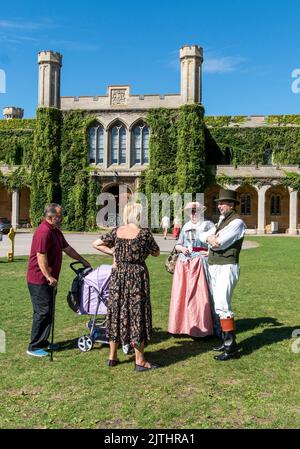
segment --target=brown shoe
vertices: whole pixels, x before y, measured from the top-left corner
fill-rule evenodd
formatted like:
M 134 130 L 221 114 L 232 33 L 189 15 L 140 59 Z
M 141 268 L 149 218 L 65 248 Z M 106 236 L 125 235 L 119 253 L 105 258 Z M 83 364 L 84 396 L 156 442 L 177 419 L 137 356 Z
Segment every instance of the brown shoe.
M 121 362 L 118 360 L 114 360 L 110 359 L 106 361 L 107 366 L 112 367 L 118 366 L 117 365 Z

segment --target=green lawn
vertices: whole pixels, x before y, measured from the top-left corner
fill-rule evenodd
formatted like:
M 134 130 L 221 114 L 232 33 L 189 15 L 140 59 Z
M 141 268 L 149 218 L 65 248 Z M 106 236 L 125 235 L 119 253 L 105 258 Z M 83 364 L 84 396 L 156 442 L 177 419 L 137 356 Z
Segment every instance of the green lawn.
M 292 353 L 292 331 L 300 328 L 299 272 L 300 262 L 300 238 L 252 237 L 260 246 L 255 249 L 241 251 L 241 277 L 234 296 L 234 309 L 236 313 L 238 340 L 242 348 L 242 358 L 221 363 L 213 360 L 211 349 L 213 342 L 196 342 L 187 338 L 172 338 L 167 333 L 168 308 L 172 277 L 164 269 L 165 256 L 148 259 L 151 279 L 154 332 L 152 344 L 147 348 L 149 358 L 164 366 L 151 372 L 137 373 L 133 371 L 133 362 L 120 351 L 121 365 L 110 369 L 104 364 L 108 354 L 107 347 L 98 346 L 88 353 L 81 353 L 76 346 L 76 339 L 85 332 L 86 317 L 79 317 L 68 308 L 65 298 L 73 276 L 65 257 L 57 301 L 56 326 L 56 342 L 63 342 L 63 350 L 55 353 L 54 361 L 29 358 L 26 353 L 32 317 L 31 305 L 24 278 L 27 260 L 20 256 L 13 264 L 0 260 L 1 297 L 0 328 L 6 332 L 6 353 L 0 353 L 1 377 L 0 406 L 0 428 L 300 428 L 299 364 L 300 353 Z M 107 261 L 105 257 L 87 256 L 94 266 Z

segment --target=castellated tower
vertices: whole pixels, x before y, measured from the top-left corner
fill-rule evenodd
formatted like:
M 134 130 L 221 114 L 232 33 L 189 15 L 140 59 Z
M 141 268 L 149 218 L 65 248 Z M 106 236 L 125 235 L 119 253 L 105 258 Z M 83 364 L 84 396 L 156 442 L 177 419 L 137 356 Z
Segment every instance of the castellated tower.
M 183 104 L 190 103 L 201 103 L 202 99 L 202 73 L 203 53 L 203 48 L 196 45 L 189 46 L 187 45 L 180 48 L 181 76 L 181 95 Z
M 3 115 L 6 120 L 13 119 L 22 119 L 24 114 L 24 109 L 17 107 L 12 106 L 8 106 L 3 109 Z
M 60 108 L 60 75 L 62 63 L 62 56 L 60 53 L 52 51 L 41 51 L 38 55 L 39 74 L 38 79 L 38 107 L 53 107 Z

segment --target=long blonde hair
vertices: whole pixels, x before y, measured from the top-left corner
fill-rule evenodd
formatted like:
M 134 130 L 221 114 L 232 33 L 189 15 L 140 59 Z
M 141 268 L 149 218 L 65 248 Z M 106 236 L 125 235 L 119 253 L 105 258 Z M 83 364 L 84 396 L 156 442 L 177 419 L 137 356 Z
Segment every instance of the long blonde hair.
M 129 201 L 125 206 L 123 212 L 123 224 L 125 225 L 130 224 L 134 224 L 139 227 L 141 227 L 142 212 L 142 208 L 141 204 Z

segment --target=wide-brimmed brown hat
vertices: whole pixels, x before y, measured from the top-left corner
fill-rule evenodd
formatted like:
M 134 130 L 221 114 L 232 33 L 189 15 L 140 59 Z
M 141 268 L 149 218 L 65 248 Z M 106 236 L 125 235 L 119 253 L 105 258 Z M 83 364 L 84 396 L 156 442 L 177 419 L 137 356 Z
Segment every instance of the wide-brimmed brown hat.
M 206 209 L 206 207 L 200 203 L 198 202 L 188 202 L 184 208 L 184 210 L 188 212 L 192 210 L 196 210 L 198 212 L 204 212 Z
M 239 204 L 240 204 L 239 200 L 237 198 L 237 192 L 233 190 L 220 189 L 219 194 L 219 198 L 217 198 L 213 201 L 224 201 L 233 202 L 238 205 Z

